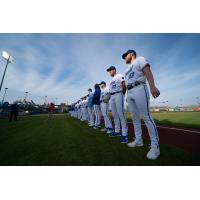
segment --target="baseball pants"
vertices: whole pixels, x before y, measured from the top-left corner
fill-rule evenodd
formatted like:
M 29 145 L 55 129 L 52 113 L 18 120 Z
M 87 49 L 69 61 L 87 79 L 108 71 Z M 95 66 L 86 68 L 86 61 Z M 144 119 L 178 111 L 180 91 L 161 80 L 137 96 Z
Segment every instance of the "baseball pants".
M 88 119 L 88 111 L 86 107 L 84 107 L 83 110 L 83 115 L 82 119 L 85 121 L 89 120 Z
M 110 102 L 112 111 L 113 119 L 114 117 L 115 132 L 118 133 L 120 132 L 120 121 L 121 123 L 122 131 L 122 135 L 125 136 L 126 136 L 128 131 L 127 122 L 125 115 L 124 106 L 124 95 L 121 93 L 117 93 L 113 95 L 111 95 L 111 97 Z
M 109 107 L 109 103 L 102 102 L 101 105 L 101 110 L 104 120 L 105 128 L 110 128 L 111 130 L 112 126 L 111 119 L 110 119 L 108 111 Z
M 94 120 L 93 107 L 88 107 L 89 120 L 89 124 L 93 126 L 94 124 Z
M 101 118 L 100 105 L 94 105 L 95 121 L 95 126 L 99 126 L 101 122 Z
M 127 97 L 128 107 L 132 117 L 134 128 L 135 133 L 136 141 L 138 141 L 142 139 L 142 134 L 141 121 L 140 117 L 142 117 L 147 127 L 151 142 L 151 147 L 158 147 L 159 145 L 159 141 L 158 132 L 155 124 L 151 114 L 149 110 L 149 104 L 150 98 L 149 91 L 147 85 L 142 84 L 128 91 Z

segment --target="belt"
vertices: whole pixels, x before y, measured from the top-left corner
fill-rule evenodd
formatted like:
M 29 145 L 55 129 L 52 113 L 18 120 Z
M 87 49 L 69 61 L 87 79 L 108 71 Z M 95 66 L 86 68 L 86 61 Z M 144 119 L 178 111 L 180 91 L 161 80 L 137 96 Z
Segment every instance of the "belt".
M 123 92 L 121 91 L 117 91 L 119 92 L 110 93 L 110 95 L 114 95 L 115 94 Z
M 135 82 L 135 83 L 127 85 L 127 90 L 133 89 L 135 87 L 139 85 L 144 84 L 143 82 Z

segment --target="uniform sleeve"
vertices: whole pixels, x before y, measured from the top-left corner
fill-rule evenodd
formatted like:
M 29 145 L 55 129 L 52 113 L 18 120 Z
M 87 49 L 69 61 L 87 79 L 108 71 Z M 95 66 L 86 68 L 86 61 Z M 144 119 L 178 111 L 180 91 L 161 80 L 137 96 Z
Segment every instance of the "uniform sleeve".
M 125 79 L 123 75 L 122 74 L 118 74 L 118 78 L 117 76 L 118 81 L 122 82 L 126 80 Z
M 146 65 L 149 65 L 149 62 L 147 61 L 148 60 L 143 57 L 140 57 L 139 60 L 139 66 L 142 71 L 143 69 Z

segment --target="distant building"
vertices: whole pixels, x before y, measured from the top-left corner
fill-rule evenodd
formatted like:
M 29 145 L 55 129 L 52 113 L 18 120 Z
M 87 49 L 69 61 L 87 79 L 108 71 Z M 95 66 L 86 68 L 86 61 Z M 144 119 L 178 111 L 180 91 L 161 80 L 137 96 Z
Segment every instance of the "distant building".
M 180 111 L 180 107 L 176 106 L 174 109 L 174 111 L 177 111 L 175 112 Z

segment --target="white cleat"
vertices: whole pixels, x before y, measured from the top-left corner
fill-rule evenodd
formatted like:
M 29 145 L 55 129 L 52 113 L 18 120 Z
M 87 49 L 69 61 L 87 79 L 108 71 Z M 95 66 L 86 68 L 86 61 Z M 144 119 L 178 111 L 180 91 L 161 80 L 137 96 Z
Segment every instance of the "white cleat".
M 110 130 L 106 130 L 108 131 L 105 133 L 110 134 L 114 131 Z
M 107 129 L 105 128 L 104 128 L 99 131 L 105 132 L 103 131 L 107 131 Z
M 89 127 L 93 127 L 95 125 L 91 125 L 90 123 Z
M 160 152 L 159 148 L 155 147 L 151 147 L 150 151 L 147 153 L 147 158 L 151 160 L 153 160 L 157 159 L 160 154 Z
M 142 140 L 140 141 L 136 141 L 135 139 L 135 141 L 128 143 L 127 146 L 132 148 L 135 147 L 142 147 L 143 145 L 143 141 Z

